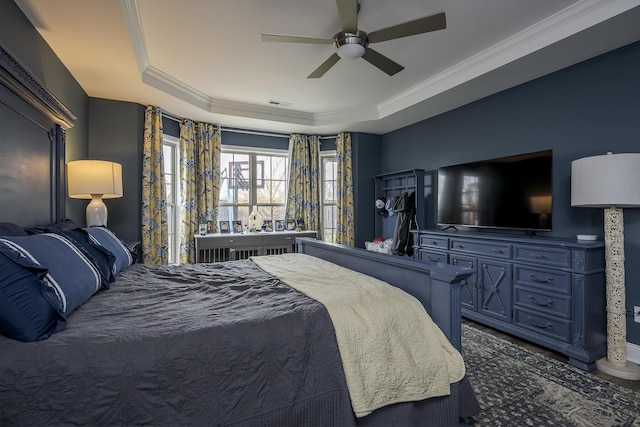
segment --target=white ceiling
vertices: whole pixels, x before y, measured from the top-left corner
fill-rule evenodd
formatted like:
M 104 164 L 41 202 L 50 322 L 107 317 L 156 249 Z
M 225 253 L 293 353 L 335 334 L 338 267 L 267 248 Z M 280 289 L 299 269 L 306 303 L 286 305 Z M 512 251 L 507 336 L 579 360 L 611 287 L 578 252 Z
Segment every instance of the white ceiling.
M 15 0 L 89 96 L 158 106 L 171 115 L 240 128 L 288 133 L 293 132 L 331 134 L 342 130 L 382 134 L 438 114 L 619 47 L 640 40 L 640 0 L 360 0 L 359 29 L 369 32 L 442 11 L 446 13 L 447 29 L 379 43 L 370 46 L 406 68 L 391 78 L 362 59 L 342 59 L 320 79 L 305 78 L 334 52 L 332 45 L 322 45 L 261 42 L 261 33 L 330 38 L 341 29 L 335 0 Z

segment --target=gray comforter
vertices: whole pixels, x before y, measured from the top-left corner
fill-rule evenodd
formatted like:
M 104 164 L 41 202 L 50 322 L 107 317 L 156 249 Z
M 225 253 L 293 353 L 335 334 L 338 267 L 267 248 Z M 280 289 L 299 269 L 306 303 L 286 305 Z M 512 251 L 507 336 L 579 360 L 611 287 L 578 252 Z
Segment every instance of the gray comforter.
M 120 275 L 109 290 L 101 291 L 71 315 L 66 329 L 41 342 L 23 343 L 0 337 L 0 425 L 230 425 L 346 425 L 358 422 L 353 416 L 331 319 L 322 305 L 296 291 L 254 265 L 250 260 L 220 264 L 200 264 L 175 267 L 158 267 L 136 264 Z M 457 394 L 451 399 L 438 399 L 447 408 L 449 420 L 456 419 L 461 402 Z

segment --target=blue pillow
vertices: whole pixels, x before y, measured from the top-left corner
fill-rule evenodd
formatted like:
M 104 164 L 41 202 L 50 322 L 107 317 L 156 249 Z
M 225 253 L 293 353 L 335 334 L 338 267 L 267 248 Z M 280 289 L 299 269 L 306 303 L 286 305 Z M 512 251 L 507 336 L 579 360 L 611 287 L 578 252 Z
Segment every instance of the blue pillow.
M 113 272 L 114 276 L 127 268 L 134 263 L 135 260 L 134 255 L 113 232 L 103 227 L 90 227 L 84 229 L 92 238 L 115 256 L 116 260 Z
M 101 286 L 101 274 L 97 268 L 74 244 L 64 237 L 57 234 L 46 233 L 26 236 L 4 237 L 0 239 L 0 251 L 12 262 L 29 271 L 33 271 L 35 265 L 42 269 L 37 276 L 39 280 L 41 293 L 60 318 L 64 321 L 71 312 L 89 299 Z M 3 269 L 0 278 L 3 283 L 3 289 L 8 293 L 15 288 L 23 285 L 22 281 L 16 280 L 14 275 L 6 274 Z M 55 330 L 60 330 L 65 326 L 58 319 Z M 7 304 L 17 303 L 16 298 L 8 300 Z M 37 313 L 39 309 L 39 303 L 31 309 Z M 27 279 L 32 282 L 32 277 Z
M 42 280 L 47 270 L 41 266 L 24 258 L 20 263 L 15 259 L 21 255 L 0 245 L 0 334 L 21 341 L 35 341 L 47 338 L 53 333 L 65 326 L 65 321 L 56 311 L 45 297 L 41 289 Z
M 2 222 L 0 225 L 0 236 L 22 236 L 27 235 L 27 232 L 21 227 L 15 224 L 11 223 Z
M 45 231 L 62 235 L 77 246 L 94 264 L 99 270 L 102 276 L 102 289 L 109 289 L 109 284 L 115 282 L 115 275 L 113 272 L 116 267 L 116 257 L 108 250 L 103 246 L 98 243 L 90 236 L 88 232 L 80 228 L 75 229 L 52 227 L 47 227 Z

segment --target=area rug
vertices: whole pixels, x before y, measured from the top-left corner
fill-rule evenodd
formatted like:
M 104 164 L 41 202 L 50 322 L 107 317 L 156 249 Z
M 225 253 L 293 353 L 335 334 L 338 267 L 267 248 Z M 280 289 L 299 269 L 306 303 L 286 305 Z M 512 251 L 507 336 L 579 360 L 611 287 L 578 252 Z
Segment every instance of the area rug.
M 476 427 L 485 426 L 576 426 L 580 427 L 597 426 L 640 426 L 640 394 L 587 373 L 560 361 L 548 358 L 496 337 L 463 324 L 462 335 L 462 346 L 469 379 L 476 392 L 482 411 L 478 416 L 464 420 L 468 425 Z

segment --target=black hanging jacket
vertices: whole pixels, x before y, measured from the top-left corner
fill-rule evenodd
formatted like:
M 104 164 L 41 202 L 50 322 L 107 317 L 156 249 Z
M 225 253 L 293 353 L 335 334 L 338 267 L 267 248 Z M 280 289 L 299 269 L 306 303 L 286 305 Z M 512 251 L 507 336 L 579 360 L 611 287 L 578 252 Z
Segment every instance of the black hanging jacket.
M 417 228 L 416 219 L 415 191 L 410 194 L 405 192 L 394 200 L 393 209 L 396 216 L 396 221 L 393 238 L 392 251 L 393 255 L 404 255 L 413 256 L 413 239 L 410 230 Z

